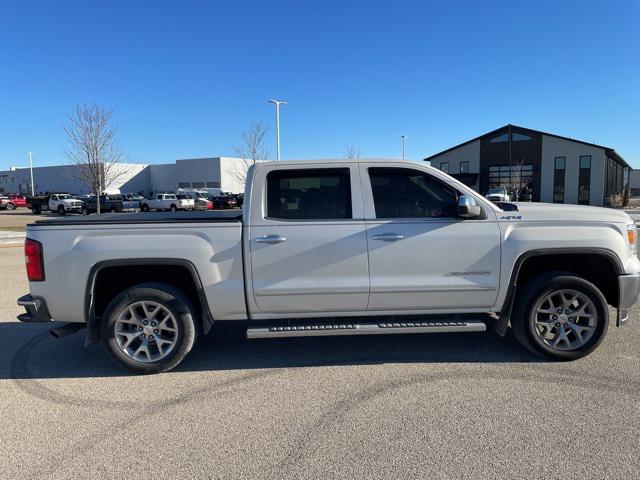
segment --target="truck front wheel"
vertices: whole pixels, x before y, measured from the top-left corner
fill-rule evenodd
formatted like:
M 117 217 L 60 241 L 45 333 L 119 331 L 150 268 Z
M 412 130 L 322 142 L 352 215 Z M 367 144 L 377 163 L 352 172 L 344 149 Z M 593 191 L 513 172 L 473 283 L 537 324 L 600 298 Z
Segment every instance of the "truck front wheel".
M 571 273 L 559 272 L 550 272 L 537 276 L 519 288 L 519 292 L 515 302 L 512 323 L 514 335 L 523 346 L 537 355 L 553 360 L 574 360 L 587 355 L 597 348 L 605 336 L 609 323 L 607 302 L 600 290 L 592 283 Z
M 121 366 L 135 373 L 155 373 L 169 371 L 179 364 L 192 349 L 197 338 L 196 312 L 187 297 L 179 290 L 168 284 L 154 282 L 136 285 L 124 291 L 111 301 L 104 314 L 101 327 L 102 341 L 105 348 L 113 360 Z
M 63 216 L 65 215 L 65 209 L 63 205 L 59 205 L 57 209 L 58 215 Z

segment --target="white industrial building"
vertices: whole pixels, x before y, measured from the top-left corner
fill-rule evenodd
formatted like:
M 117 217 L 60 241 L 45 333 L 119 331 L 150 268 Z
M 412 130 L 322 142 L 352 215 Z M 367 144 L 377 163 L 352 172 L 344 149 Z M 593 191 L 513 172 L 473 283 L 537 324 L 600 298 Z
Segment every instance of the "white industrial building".
M 159 192 L 172 192 L 179 188 L 220 188 L 224 191 L 235 193 L 244 192 L 243 173 L 246 169 L 247 162 L 239 158 L 223 157 L 209 157 L 207 158 L 182 159 L 170 164 L 135 164 L 127 163 L 117 164 L 122 173 L 109 187 L 109 191 L 131 192 L 147 194 Z M 34 192 L 69 192 L 75 194 L 93 193 L 78 178 L 76 166 L 72 165 L 33 167 Z M 31 192 L 30 168 L 11 168 L 10 170 L 0 171 L 0 193 L 20 193 L 27 194 Z

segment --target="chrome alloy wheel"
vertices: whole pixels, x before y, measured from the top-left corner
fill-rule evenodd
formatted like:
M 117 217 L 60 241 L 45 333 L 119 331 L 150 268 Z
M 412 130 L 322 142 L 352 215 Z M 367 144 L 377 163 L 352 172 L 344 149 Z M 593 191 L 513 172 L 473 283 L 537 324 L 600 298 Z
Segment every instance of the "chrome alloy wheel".
M 166 357 L 174 348 L 177 341 L 178 327 L 174 315 L 165 307 L 159 303 L 151 301 L 140 301 L 128 305 L 119 315 L 115 323 L 115 339 L 120 350 L 135 361 L 146 363 L 159 361 Z
M 533 313 L 535 317 L 534 330 L 539 340 L 549 347 L 559 351 L 571 351 L 580 348 L 590 340 L 597 328 L 599 319 L 597 310 L 594 303 L 585 293 L 572 289 L 564 289 L 554 291 L 541 298 L 535 306 Z

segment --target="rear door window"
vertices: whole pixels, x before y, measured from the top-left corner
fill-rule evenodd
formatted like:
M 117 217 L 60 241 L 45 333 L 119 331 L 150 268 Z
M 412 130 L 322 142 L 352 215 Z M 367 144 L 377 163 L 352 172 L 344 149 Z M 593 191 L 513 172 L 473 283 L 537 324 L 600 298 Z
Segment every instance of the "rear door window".
M 278 170 L 270 172 L 267 176 L 267 217 L 273 219 L 296 220 L 313 220 L 352 219 L 350 173 L 348 168 L 327 168 L 319 169 Z

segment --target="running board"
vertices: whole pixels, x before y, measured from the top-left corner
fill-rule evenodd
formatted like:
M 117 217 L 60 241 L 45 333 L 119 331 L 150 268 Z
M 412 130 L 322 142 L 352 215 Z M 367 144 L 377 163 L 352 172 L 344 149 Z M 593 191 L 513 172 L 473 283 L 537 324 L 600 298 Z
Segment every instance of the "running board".
M 247 339 L 292 337 L 319 336 L 354 335 L 391 334 L 443 333 L 458 332 L 481 332 L 486 331 L 486 324 L 478 320 L 468 320 L 464 321 L 445 321 L 409 322 L 352 323 L 316 324 L 260 327 L 247 329 Z

